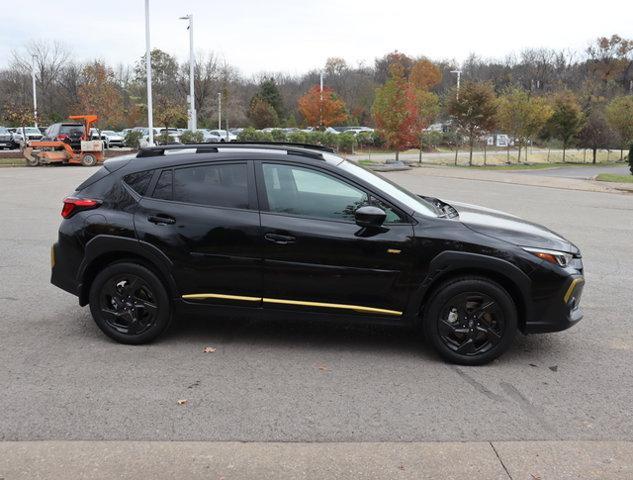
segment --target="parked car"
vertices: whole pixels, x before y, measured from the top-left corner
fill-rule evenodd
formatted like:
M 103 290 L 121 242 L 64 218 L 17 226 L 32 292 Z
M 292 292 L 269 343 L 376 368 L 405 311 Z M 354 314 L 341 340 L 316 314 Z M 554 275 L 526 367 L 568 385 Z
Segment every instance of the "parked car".
M 155 137 L 154 139 L 156 143 L 165 143 L 169 144 L 176 143 L 180 143 L 180 138 L 181 132 L 177 129 L 172 129 L 170 128 L 166 129 L 164 128 L 159 130 L 158 137 L 168 135 L 170 140 L 168 142 L 164 142 L 159 139 Z
M 64 200 L 58 241 L 52 246 L 52 284 L 78 296 L 80 306 L 89 305 L 94 321 L 105 334 L 122 343 L 141 345 L 160 336 L 176 316 L 196 312 L 213 316 L 217 313 L 317 320 L 358 320 L 421 328 L 436 351 L 448 361 L 470 365 L 487 363 L 508 349 L 518 329 L 525 333 L 553 332 L 571 327 L 582 318 L 580 300 L 584 282 L 582 256 L 575 245 L 544 227 L 495 210 L 415 194 L 323 148 L 227 144 L 212 152 L 179 146 L 157 147 L 108 161 Z
M 124 136 L 114 131 L 110 130 L 102 130 L 100 133 L 100 139 L 104 141 L 105 148 L 118 147 L 124 147 Z
M 62 122 L 53 124 L 48 127 L 42 139 L 48 141 L 62 141 L 69 144 L 74 150 L 80 150 L 81 146 L 81 141 L 84 134 L 84 125 L 81 123 Z
M 149 143 L 149 135 L 150 131 L 148 127 L 135 127 L 130 130 L 139 131 L 143 134 L 142 135 L 141 142 L 147 144 Z M 155 141 L 156 137 L 160 134 L 160 129 L 158 128 L 153 128 L 153 136 Z
M 18 127 L 13 129 L 12 140 L 13 144 L 13 148 L 18 148 L 24 141 L 26 136 L 26 141 L 33 141 L 42 140 L 43 136 L 38 127 Z
M 232 133 L 229 131 L 222 129 L 217 129 L 215 130 L 210 130 L 208 131 L 212 134 L 218 135 L 221 139 L 220 142 L 233 142 L 237 140 L 237 135 Z
M 210 131 L 207 129 L 198 129 L 197 131 L 201 132 L 203 135 L 203 143 L 219 143 L 223 140 L 222 139 L 218 133 L 214 133 Z
M 7 149 L 14 148 L 13 135 L 8 128 L 4 127 L 0 127 L 0 149 Z

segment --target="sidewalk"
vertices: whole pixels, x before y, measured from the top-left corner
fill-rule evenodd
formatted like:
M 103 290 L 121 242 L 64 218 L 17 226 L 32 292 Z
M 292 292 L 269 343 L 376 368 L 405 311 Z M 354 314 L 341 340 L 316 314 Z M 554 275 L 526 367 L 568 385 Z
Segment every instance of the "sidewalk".
M 203 479 L 207 480 L 264 479 L 381 479 L 554 480 L 633 479 L 633 442 L 609 441 L 481 442 L 445 443 L 285 443 L 115 441 L 105 442 L 59 441 L 0 442 L 0 478 L 6 480 L 67 479 Z

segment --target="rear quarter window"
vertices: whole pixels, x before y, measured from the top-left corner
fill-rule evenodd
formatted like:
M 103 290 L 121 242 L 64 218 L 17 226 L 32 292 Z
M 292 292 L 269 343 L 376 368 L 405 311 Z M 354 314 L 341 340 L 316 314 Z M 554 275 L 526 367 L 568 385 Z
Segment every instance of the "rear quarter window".
M 138 172 L 126 175 L 124 178 L 124 182 L 137 193 L 142 196 L 143 196 L 147 193 L 147 189 L 150 183 L 153 176 L 154 170 L 150 170 L 148 171 Z

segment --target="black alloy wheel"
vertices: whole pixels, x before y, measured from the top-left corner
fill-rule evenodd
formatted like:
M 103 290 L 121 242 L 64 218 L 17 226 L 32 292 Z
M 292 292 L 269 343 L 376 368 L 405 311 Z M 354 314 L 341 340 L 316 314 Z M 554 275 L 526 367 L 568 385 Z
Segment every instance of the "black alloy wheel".
M 171 306 L 169 296 L 165 287 L 155 273 L 143 266 L 132 263 L 123 262 L 113 264 L 107 267 L 97 275 L 91 286 L 90 293 L 90 307 L 93 318 L 101 330 L 110 337 L 122 343 L 133 344 L 139 344 L 149 342 L 161 334 L 167 327 L 171 320 Z
M 423 325 L 425 334 L 437 352 L 444 358 L 454 363 L 466 365 L 480 365 L 489 362 L 500 355 L 509 348 L 517 330 L 517 318 L 516 307 L 511 296 L 497 283 L 483 277 L 460 277 L 445 283 L 434 291 L 423 312 Z

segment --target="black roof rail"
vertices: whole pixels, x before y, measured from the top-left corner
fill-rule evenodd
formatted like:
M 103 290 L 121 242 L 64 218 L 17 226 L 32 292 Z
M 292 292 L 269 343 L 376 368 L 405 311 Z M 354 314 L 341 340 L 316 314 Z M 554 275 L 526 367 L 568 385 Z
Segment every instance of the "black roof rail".
M 243 148 L 253 147 L 256 148 L 269 148 L 277 150 L 286 150 L 288 154 L 308 157 L 323 160 L 323 156 L 320 152 L 334 153 L 333 149 L 324 146 L 295 143 L 269 142 L 229 142 L 231 143 L 209 144 L 174 144 L 140 148 L 137 154 L 137 158 L 163 156 L 166 151 L 171 151 L 195 149 L 197 153 L 218 153 L 218 149 Z M 287 148 L 289 147 L 298 147 L 296 148 Z

